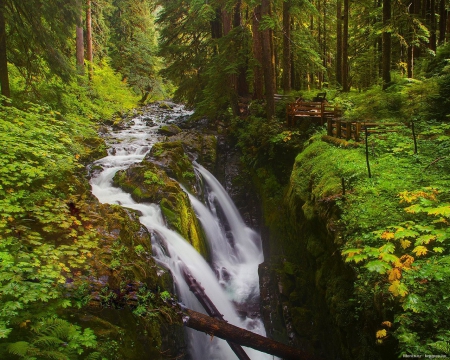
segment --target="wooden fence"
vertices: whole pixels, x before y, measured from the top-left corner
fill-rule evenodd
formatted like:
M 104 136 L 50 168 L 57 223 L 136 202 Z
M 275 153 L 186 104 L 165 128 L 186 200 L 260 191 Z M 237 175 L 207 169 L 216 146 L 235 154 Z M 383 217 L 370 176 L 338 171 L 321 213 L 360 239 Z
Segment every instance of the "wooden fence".
M 390 127 L 404 125 L 400 123 L 379 123 L 357 122 L 343 121 L 340 119 L 327 118 L 327 135 L 330 136 L 347 140 L 353 139 L 357 142 L 361 140 L 361 133 L 363 133 L 367 130 L 368 133 L 378 133 L 395 132 L 395 129 L 390 129 Z

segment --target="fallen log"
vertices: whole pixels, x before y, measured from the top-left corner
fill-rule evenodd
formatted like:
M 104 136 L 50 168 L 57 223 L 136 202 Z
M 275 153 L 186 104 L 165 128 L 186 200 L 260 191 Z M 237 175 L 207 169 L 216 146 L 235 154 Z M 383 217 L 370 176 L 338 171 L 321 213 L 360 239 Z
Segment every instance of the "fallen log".
M 218 337 L 232 343 L 252 348 L 259 351 L 283 358 L 287 360 L 312 360 L 316 359 L 299 349 L 281 343 L 230 324 L 223 320 L 217 319 L 189 309 L 184 309 L 183 324 L 187 327 Z
M 206 294 L 203 287 L 196 280 L 188 270 L 187 268 L 183 268 L 183 274 L 184 278 L 188 286 L 191 291 L 196 297 L 206 311 L 210 317 L 216 318 L 220 320 L 224 320 L 223 315 L 219 311 L 214 304 Z M 228 344 L 233 351 L 235 353 L 239 360 L 251 360 L 246 353 L 242 347 L 237 344 L 227 340 Z

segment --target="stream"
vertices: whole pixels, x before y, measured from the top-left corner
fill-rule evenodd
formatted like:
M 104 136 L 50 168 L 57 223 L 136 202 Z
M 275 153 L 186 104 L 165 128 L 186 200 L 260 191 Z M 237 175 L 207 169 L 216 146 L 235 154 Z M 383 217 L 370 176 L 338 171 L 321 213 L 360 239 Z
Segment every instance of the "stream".
M 259 314 L 259 288 L 258 265 L 263 262 L 263 256 L 260 237 L 256 232 L 247 227 L 231 199 L 217 179 L 206 169 L 194 162 L 195 173 L 201 181 L 205 190 L 201 200 L 188 193 L 190 201 L 204 229 L 211 252 L 211 265 L 183 238 L 177 233 L 166 227 L 160 208 L 157 204 L 137 203 L 126 193 L 112 184 L 112 180 L 116 172 L 142 161 L 153 145 L 163 138 L 156 132 L 164 123 L 174 123 L 192 114 L 181 106 L 173 104 L 172 111 L 161 111 L 156 104 L 148 108 L 147 112 L 134 118 L 131 122 L 131 126 L 121 130 L 110 129 L 105 138 L 108 148 L 108 155 L 94 163 L 103 169 L 91 178 L 92 193 L 103 203 L 116 204 L 139 211 L 141 215 L 140 220 L 152 235 L 153 256 L 159 265 L 170 270 L 173 276 L 179 301 L 188 308 L 205 313 L 203 308 L 189 289 L 182 275 L 182 270 L 186 267 L 189 271 L 204 288 L 206 293 L 227 322 L 265 336 L 265 330 Z M 225 341 L 191 329 L 186 329 L 189 349 L 189 360 L 232 360 L 238 359 Z M 248 348 L 244 349 L 252 360 L 269 360 L 275 357 Z

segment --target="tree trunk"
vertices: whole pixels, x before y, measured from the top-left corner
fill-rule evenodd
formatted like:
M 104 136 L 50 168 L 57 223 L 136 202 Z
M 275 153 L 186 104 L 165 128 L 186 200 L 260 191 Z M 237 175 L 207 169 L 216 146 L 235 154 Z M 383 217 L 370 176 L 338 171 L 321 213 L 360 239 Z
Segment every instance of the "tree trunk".
M 7 53 L 6 38 L 6 23 L 4 14 L 5 4 L 5 0 L 0 0 L 0 77 L 1 95 L 6 96 L 4 97 L 10 98 L 10 91 L 8 69 Z M 3 105 L 8 105 L 5 101 Z
M 312 360 L 312 357 L 300 350 L 278 342 L 230 324 L 225 321 L 216 319 L 200 313 L 188 309 L 184 312 L 188 315 L 183 317 L 183 321 L 185 326 L 226 340 L 242 346 L 249 347 L 284 359 L 301 360 Z
M 337 23 L 336 46 L 336 81 L 338 86 L 343 84 L 342 83 L 342 44 L 343 46 L 342 39 L 342 0 L 337 0 L 337 10 L 336 14 L 337 18 Z
M 391 62 L 391 33 L 384 29 L 382 36 L 383 42 L 382 47 L 383 45 L 382 52 L 382 69 L 383 91 L 387 88 L 391 82 L 390 70 Z M 383 0 L 383 26 L 386 27 L 389 25 L 391 17 L 391 0 Z
M 445 41 L 446 37 L 447 21 L 447 13 L 445 0 L 440 0 L 439 5 L 439 12 L 440 16 L 439 21 L 439 45 L 442 45 Z
M 291 18 L 290 13 L 291 1 L 287 0 L 283 2 L 283 90 L 286 95 L 291 89 Z
M 348 38 L 349 16 L 349 0 L 344 0 L 343 28 L 343 34 L 342 57 L 342 83 L 343 91 L 347 93 L 350 89 L 349 84 L 349 77 L 348 54 Z
M 222 36 L 222 28 L 221 9 L 219 8 L 217 8 L 215 12 L 216 14 L 215 19 L 210 21 L 211 29 L 211 35 L 213 39 L 221 38 Z
M 83 27 L 82 4 L 82 0 L 77 0 L 77 8 L 78 14 L 77 14 L 76 37 L 76 60 L 77 70 L 80 75 L 84 74 L 84 48 Z
M 274 116 L 275 112 L 274 91 L 274 74 L 272 53 L 271 40 L 271 30 L 267 29 L 262 31 L 262 53 L 264 78 L 265 90 L 266 108 L 267 118 L 270 119 Z M 270 12 L 270 0 L 262 0 L 261 7 L 261 13 L 262 17 L 269 16 Z
M 86 58 L 89 62 L 88 67 L 88 71 L 89 79 L 92 80 L 93 64 L 93 52 L 92 31 L 92 15 L 91 0 L 87 0 L 86 17 L 86 43 L 87 47 L 86 54 Z
M 430 32 L 429 47 L 432 51 L 436 52 L 436 42 L 437 44 L 436 37 L 436 0 L 430 0 Z
M 327 82 L 328 84 L 329 78 L 329 73 L 328 58 L 327 51 L 328 53 L 327 44 L 327 2 L 324 0 L 323 3 L 323 66 L 325 70 L 323 70 L 323 82 Z
M 238 97 L 248 97 L 249 93 L 249 86 L 247 80 L 247 76 L 248 64 L 240 66 L 239 71 L 237 78 L 237 93 Z M 238 0 L 235 6 L 234 11 L 234 15 L 233 26 L 236 28 L 242 26 L 242 20 L 241 16 L 242 4 L 241 0 Z
M 261 8 L 259 4 L 253 11 L 252 29 L 253 37 L 253 55 L 256 61 L 256 65 L 254 68 L 253 99 L 263 100 L 263 90 L 264 84 L 263 79 L 262 62 L 263 64 L 262 51 L 262 34 L 258 29 L 261 18 Z

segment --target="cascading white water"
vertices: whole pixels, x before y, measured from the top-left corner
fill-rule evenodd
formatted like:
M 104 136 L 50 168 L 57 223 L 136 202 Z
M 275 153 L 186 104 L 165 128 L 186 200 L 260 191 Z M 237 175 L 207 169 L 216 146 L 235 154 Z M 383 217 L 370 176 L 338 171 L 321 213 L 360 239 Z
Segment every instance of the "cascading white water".
M 104 169 L 91 179 L 92 193 L 103 203 L 117 204 L 140 211 L 140 220 L 154 235 L 153 249 L 155 260 L 172 271 L 180 300 L 187 307 L 197 311 L 204 312 L 203 308 L 188 288 L 182 275 L 182 268 L 187 267 L 190 272 L 205 289 L 206 293 L 228 322 L 265 336 L 264 326 L 256 313 L 248 316 L 244 310 L 239 317 L 234 306 L 242 307 L 246 304 L 257 304 L 259 300 L 258 266 L 263 260 L 260 240 L 256 233 L 246 226 L 228 195 L 214 176 L 197 163 L 195 167 L 208 185 L 208 208 L 191 194 L 190 199 L 206 233 L 212 252 L 214 270 L 190 244 L 178 234 L 165 226 L 159 207 L 154 204 L 138 204 L 126 193 L 112 185 L 112 180 L 116 172 L 142 160 L 151 147 L 159 139 L 156 131 L 167 116 L 167 113 L 160 115 L 150 113 L 134 119 L 131 127 L 125 130 L 111 132 L 106 140 L 109 146 L 108 156 L 95 162 Z M 237 358 L 225 341 L 215 338 L 211 340 L 209 336 L 193 330 L 188 330 L 188 339 L 192 360 L 233 360 Z M 215 210 L 215 206 L 220 206 L 231 230 L 232 243 L 227 237 Z M 252 360 L 273 359 L 272 356 L 249 349 L 245 350 Z M 181 107 L 176 107 L 171 120 L 178 116 L 190 114 Z M 149 115 L 152 121 L 148 124 Z

